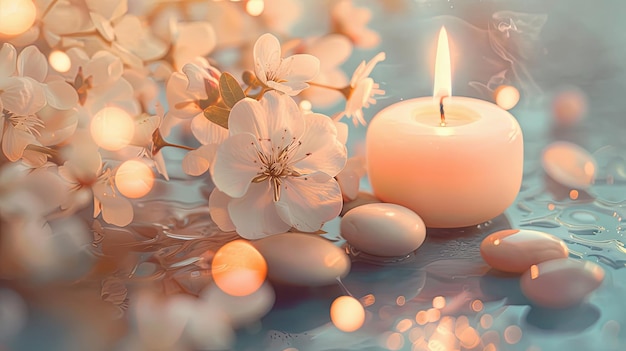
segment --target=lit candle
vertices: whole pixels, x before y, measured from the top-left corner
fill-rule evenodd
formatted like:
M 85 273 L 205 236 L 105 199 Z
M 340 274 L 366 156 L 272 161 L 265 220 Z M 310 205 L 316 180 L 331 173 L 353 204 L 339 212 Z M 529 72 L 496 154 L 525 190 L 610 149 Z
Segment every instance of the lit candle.
M 483 223 L 501 214 L 512 204 L 520 189 L 523 165 L 523 140 L 521 130 L 516 120 L 510 113 L 489 102 L 472 98 L 451 96 L 450 56 L 446 31 L 442 28 L 438 43 L 435 74 L 434 97 L 417 98 L 396 103 L 384 109 L 375 116 L 367 130 L 366 147 L 369 179 L 374 193 L 380 200 L 401 205 L 410 208 L 420 216 L 428 227 L 445 228 L 463 227 Z

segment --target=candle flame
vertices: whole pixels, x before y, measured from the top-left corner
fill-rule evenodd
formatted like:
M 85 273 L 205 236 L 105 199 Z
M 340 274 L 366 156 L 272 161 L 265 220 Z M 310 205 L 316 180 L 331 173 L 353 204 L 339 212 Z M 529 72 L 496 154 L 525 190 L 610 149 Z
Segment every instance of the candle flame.
M 435 66 L 434 83 L 433 96 L 436 98 L 446 97 L 451 96 L 451 73 L 450 52 L 447 33 L 445 27 L 442 27 L 439 34 Z

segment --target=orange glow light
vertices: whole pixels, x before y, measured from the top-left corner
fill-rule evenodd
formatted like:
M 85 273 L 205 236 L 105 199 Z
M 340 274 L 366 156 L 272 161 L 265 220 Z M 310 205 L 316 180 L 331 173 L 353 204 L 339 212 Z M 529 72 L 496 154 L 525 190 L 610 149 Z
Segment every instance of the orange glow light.
M 152 189 L 154 182 L 154 175 L 150 167 L 138 160 L 128 160 L 120 165 L 115 175 L 115 184 L 120 193 L 129 198 L 139 198 L 145 196 Z
M 58 50 L 54 50 L 49 54 L 48 60 L 51 66 L 58 72 L 68 72 L 71 67 L 71 61 L 69 56 L 65 52 Z
M 267 265 L 265 260 L 259 252 L 249 243 L 243 240 L 235 240 L 224 245 L 216 252 L 212 262 L 211 268 L 214 280 L 217 286 L 223 291 L 232 296 L 246 296 L 251 294 L 260 288 L 265 279 L 267 271 Z
M 36 7 L 32 0 L 0 0 L 0 34 L 11 36 L 19 35 L 27 31 L 33 24 L 36 18 Z
M 131 116 L 124 110 L 117 107 L 106 107 L 96 113 L 91 122 L 90 127 L 90 132 L 95 143 L 101 148 L 112 151 L 117 151 L 127 146 L 131 141 L 134 134 L 134 122 Z
M 435 65 L 434 83 L 433 96 L 438 100 L 442 97 L 451 96 L 451 65 L 449 43 L 447 33 L 445 27 L 442 27 L 439 34 Z
M 332 323 L 340 330 L 346 332 L 352 332 L 358 330 L 363 325 L 365 318 L 365 311 L 362 304 L 356 299 L 350 296 L 339 296 L 332 304 L 330 310 L 330 315 Z

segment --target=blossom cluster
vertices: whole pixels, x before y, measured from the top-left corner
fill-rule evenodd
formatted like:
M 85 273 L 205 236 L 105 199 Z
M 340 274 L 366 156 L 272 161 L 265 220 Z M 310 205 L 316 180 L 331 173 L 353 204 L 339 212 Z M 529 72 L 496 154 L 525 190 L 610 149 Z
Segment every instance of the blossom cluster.
M 378 35 L 367 27 L 370 13 L 347 0 L 330 2 L 328 26 L 317 35 L 303 38 L 291 37 L 289 28 L 301 11 L 298 1 L 261 1 L 261 8 L 249 6 L 255 2 L 91 0 L 21 0 L 15 3 L 17 18 L 0 18 L 0 141 L 0 222 L 3 243 L 10 250 L 43 245 L 58 226 L 85 233 L 84 223 L 72 225 L 65 224 L 87 212 L 109 224 L 124 227 L 133 222 L 133 199 L 145 196 L 152 188 L 155 173 L 169 181 L 168 167 L 180 167 L 187 175 L 210 177 L 216 186 L 208 201 L 211 217 L 223 231 L 234 231 L 249 240 L 291 230 L 314 232 L 341 212 L 342 200 L 355 198 L 364 162 L 346 157 L 347 125 L 339 120 L 351 118 L 355 125 L 366 123 L 363 112 L 383 92 L 370 76 L 375 65 L 386 57 L 382 52 L 358 66 L 350 78 L 341 68 L 356 47 L 370 50 L 378 44 Z M 164 148 L 185 149 L 183 163 L 165 162 Z M 45 266 L 34 251 L 20 269 L 37 272 Z M 341 105 L 331 117 L 312 111 Z M 79 243 L 86 240 L 83 234 L 75 234 Z

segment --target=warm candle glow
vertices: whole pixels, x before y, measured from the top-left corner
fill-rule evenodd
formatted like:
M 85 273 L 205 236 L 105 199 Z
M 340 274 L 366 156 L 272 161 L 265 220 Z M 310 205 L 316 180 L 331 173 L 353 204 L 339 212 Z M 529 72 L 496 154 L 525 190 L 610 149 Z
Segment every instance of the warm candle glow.
M 436 98 L 451 96 L 451 73 L 450 52 L 447 33 L 445 27 L 442 27 L 439 34 L 435 66 L 434 83 L 433 96 Z

